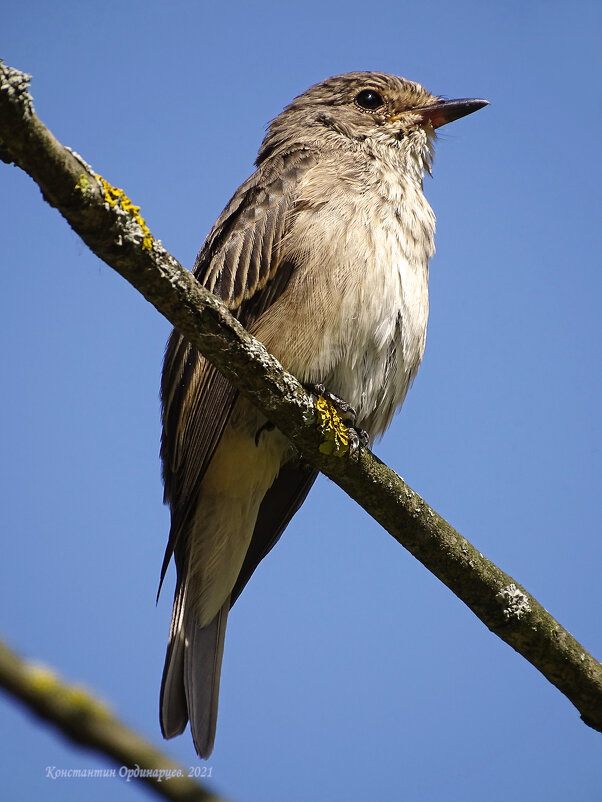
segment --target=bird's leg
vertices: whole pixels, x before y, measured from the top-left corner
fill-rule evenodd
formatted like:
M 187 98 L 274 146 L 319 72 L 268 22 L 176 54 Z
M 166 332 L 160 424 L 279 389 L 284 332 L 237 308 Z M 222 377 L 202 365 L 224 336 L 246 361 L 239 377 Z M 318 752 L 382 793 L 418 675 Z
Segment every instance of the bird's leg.
M 349 403 L 327 390 L 322 383 L 304 385 L 309 392 L 318 397 L 315 406 L 320 418 L 320 424 L 325 434 L 324 443 L 319 447 L 322 452 L 340 456 L 348 451 L 352 455 L 361 446 L 367 446 L 369 442 L 369 436 L 367 432 L 355 425 L 357 412 Z
M 271 421 L 267 420 L 257 431 L 255 435 L 255 445 L 258 446 L 261 435 L 264 431 L 269 432 L 274 430 L 275 426 Z

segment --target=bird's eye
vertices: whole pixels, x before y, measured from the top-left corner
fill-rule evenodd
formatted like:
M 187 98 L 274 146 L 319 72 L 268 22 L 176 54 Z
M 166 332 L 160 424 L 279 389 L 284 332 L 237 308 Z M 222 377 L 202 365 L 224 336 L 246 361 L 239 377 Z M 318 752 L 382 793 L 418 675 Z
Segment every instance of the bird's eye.
M 375 89 L 364 89 L 359 92 L 355 98 L 355 103 L 361 108 L 369 111 L 373 111 L 384 105 L 384 101 L 381 95 Z

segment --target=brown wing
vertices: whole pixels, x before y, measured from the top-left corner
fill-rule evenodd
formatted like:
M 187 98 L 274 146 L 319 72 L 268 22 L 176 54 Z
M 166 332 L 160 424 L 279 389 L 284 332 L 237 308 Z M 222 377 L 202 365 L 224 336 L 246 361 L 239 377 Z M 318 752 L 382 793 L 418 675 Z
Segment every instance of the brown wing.
M 195 262 L 194 273 L 205 287 L 216 294 L 248 328 L 280 295 L 286 287 L 293 267 L 284 257 L 284 242 L 295 208 L 299 178 L 318 161 L 316 153 L 300 148 L 285 155 L 276 156 L 266 161 L 239 189 L 224 210 L 207 238 Z M 171 508 L 171 530 L 161 572 L 160 588 L 172 553 L 179 570 L 183 552 L 181 544 L 194 513 L 202 479 L 229 417 L 236 397 L 236 391 L 225 378 L 174 330 L 167 344 L 161 387 L 163 431 L 161 445 L 165 498 Z
M 234 605 L 251 576 L 261 561 L 275 545 L 294 514 L 298 511 L 319 473 L 302 461 L 292 461 L 282 467 L 274 483 L 261 503 L 256 524 L 248 550 L 240 572 L 230 597 L 230 608 Z

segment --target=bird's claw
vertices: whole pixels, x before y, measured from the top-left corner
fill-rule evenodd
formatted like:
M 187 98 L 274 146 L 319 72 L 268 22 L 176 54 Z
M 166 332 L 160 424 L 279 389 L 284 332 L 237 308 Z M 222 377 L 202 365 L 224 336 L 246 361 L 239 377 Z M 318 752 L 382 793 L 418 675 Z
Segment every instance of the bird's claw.
M 328 391 L 323 384 L 319 383 L 310 385 L 309 389 L 315 394 L 322 396 L 331 402 L 343 420 L 346 425 L 354 426 L 357 415 L 356 410 L 347 402 L 335 394 Z
M 349 426 L 350 449 L 350 453 L 354 453 L 359 447 L 368 447 L 370 440 L 368 432 L 361 428 L 353 426 Z
M 357 414 L 356 410 L 347 402 L 326 389 L 322 383 L 317 383 L 306 386 L 310 392 L 323 398 L 332 404 L 348 431 L 348 453 L 353 454 L 358 450 L 360 446 L 365 447 L 369 445 L 369 435 L 364 429 L 360 428 L 355 425 Z

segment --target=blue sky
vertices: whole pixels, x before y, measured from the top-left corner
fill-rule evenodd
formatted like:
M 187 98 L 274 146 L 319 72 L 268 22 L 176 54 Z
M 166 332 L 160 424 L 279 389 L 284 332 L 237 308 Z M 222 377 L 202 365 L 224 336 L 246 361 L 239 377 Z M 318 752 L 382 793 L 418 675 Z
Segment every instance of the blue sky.
M 294 95 L 329 75 L 362 68 L 401 74 L 446 97 L 486 97 L 493 105 L 441 131 L 434 171 L 425 188 L 438 219 L 437 254 L 431 265 L 431 315 L 425 360 L 402 412 L 375 450 L 481 551 L 519 581 L 594 654 L 602 655 L 599 510 L 600 446 L 600 13 L 596 3 L 552 0 L 481 2 L 263 3 L 43 3 L 4 9 L 0 45 L 5 62 L 31 73 L 36 110 L 52 131 L 140 205 L 151 230 L 187 267 L 231 194 L 249 173 L 266 124 Z M 590 800 L 601 788 L 600 735 L 584 726 L 570 703 L 331 483 L 321 478 L 280 543 L 253 578 L 229 619 L 215 754 L 210 761 L 216 790 L 232 800 L 393 800 Z M 169 324 L 117 275 L 90 253 L 21 171 L 0 165 L 0 292 L 3 366 L 0 636 L 21 653 L 96 691 L 130 724 L 159 744 L 157 699 L 171 608 L 172 570 L 157 608 L 154 601 L 168 525 L 160 481 L 158 380 Z M 112 765 L 72 747 L 7 699 L 0 697 L 0 767 L 7 798 L 62 800 L 143 800 L 149 793 L 117 780 L 46 780 L 46 766 L 82 768 Z M 163 745 L 184 766 L 199 765 L 188 734 Z

